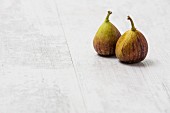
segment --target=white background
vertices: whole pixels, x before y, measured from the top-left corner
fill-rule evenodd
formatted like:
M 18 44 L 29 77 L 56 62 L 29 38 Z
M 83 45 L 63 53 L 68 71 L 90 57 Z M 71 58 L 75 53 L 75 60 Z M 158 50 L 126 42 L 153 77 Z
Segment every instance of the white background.
M 0 113 L 170 113 L 170 32 L 170 0 L 112 0 L 108 1 L 104 0 L 30 0 L 0 0 Z M 141 63 L 130 65 L 122 64 L 115 57 L 106 58 L 98 56 L 94 50 L 92 43 L 95 33 L 106 17 L 108 9 L 113 12 L 109 20 L 120 30 L 121 34 L 130 29 L 130 23 L 127 19 L 128 14 L 132 17 L 135 23 L 136 28 L 144 34 L 149 44 L 149 52 L 145 60 Z

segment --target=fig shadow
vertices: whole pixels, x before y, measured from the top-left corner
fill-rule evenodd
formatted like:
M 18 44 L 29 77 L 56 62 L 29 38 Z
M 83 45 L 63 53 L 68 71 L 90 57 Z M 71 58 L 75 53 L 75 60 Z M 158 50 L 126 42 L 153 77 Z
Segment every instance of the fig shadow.
M 105 55 L 96 54 L 100 57 L 105 58 L 109 59 L 107 58 L 112 59 L 116 59 L 116 56 L 115 55 L 111 55 L 103 56 Z
M 144 67 L 142 68 L 154 66 L 156 65 L 154 61 L 150 59 L 145 59 L 144 61 L 136 63 L 130 64 L 131 63 L 126 63 L 119 61 L 121 64 L 134 67 Z

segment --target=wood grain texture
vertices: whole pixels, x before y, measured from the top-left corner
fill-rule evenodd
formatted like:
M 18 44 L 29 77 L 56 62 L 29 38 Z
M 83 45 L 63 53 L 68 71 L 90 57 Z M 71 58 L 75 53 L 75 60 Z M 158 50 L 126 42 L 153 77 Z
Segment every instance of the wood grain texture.
M 107 1 L 87 0 L 4 0 L 0 0 L 0 85 L 0 113 L 170 113 L 170 63 L 169 59 L 170 55 L 170 47 L 169 43 L 170 39 L 169 29 L 170 23 L 169 18 L 170 2 L 167 0 L 154 0 L 150 1 L 144 0 L 118 0 Z M 92 42 L 95 34 L 98 28 L 102 23 L 107 13 L 107 9 L 113 12 L 110 18 L 111 22 L 119 29 L 122 34 L 126 31 L 130 29 L 130 22 L 126 19 L 128 14 L 133 18 L 136 28 L 144 34 L 149 44 L 149 51 L 148 55 L 144 61 L 140 63 L 131 65 L 126 65 L 119 62 L 116 58 L 112 57 L 107 58 L 98 56 L 94 50 Z
M 167 27 L 170 23 L 167 18 L 170 16 L 167 12 L 169 8 L 168 7 L 169 2 L 167 1 L 162 2 L 158 0 L 150 1 L 143 0 L 139 1 L 131 1 L 125 0 L 103 2 L 91 1 L 85 0 L 80 2 L 75 0 L 74 2 L 68 2 L 68 0 L 58 1 L 58 2 L 63 24 L 74 65 L 76 69 L 81 86 L 83 92 L 88 113 L 151 113 L 170 113 L 170 102 L 169 98 L 170 78 L 168 69 L 170 65 L 169 56 L 169 49 L 170 47 L 167 42 L 169 34 L 168 35 L 169 28 Z M 130 15 L 134 19 L 135 25 L 146 37 L 149 43 L 149 53 L 146 59 L 142 62 L 138 64 L 130 65 L 126 65 L 122 64 L 115 58 L 107 58 L 99 57 L 95 52 L 92 45 L 92 41 L 95 34 L 98 28 L 104 20 L 106 14 L 109 9 L 113 12 L 110 19 L 117 28 L 123 33 L 130 29 L 130 24 L 127 19 L 127 15 Z M 166 37 L 162 37 L 163 34 Z M 145 3 L 145 5 L 141 4 Z
M 57 11 L 50 8 L 52 4 L 50 2 L 42 1 L 33 1 L 9 0 L 5 0 L 1 2 L 0 17 L 0 36 L 1 44 L 0 51 L 0 91 L 0 113 L 69 113 L 85 112 L 85 109 L 81 93 L 78 84 L 73 66 L 67 43 L 62 29 Z

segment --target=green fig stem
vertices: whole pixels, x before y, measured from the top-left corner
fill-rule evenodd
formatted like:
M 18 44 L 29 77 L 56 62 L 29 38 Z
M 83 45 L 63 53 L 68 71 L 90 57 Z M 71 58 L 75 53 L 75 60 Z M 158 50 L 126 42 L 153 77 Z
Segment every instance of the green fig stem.
M 131 17 L 129 16 L 128 15 L 127 19 L 130 20 L 132 28 L 131 29 L 132 31 L 136 31 L 136 29 L 134 25 L 134 23 Z
M 105 19 L 105 22 L 109 22 L 109 16 L 113 13 L 110 11 L 108 11 L 108 13 Z

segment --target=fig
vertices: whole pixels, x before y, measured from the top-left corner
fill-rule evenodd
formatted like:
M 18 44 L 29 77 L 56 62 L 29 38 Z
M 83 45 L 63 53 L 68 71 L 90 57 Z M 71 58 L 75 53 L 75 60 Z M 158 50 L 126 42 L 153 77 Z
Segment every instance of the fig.
M 93 42 L 93 45 L 95 50 L 99 55 L 104 56 L 108 56 L 115 55 L 115 51 L 116 43 L 118 39 L 121 35 L 118 29 L 109 21 L 109 16 L 113 13 L 110 11 L 108 11 L 108 13 L 105 19 L 105 20 L 99 28 L 96 34 L 95 35 Z
M 145 59 L 146 56 L 148 52 L 148 45 L 147 41 L 142 33 L 135 28 L 134 23 L 130 16 L 129 15 L 127 19 L 130 20 L 132 28 L 131 29 L 131 30 L 126 31 L 119 39 L 117 42 L 116 47 L 116 51 L 115 49 L 116 56 L 121 62 L 128 63 L 137 63 Z

